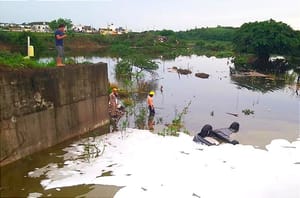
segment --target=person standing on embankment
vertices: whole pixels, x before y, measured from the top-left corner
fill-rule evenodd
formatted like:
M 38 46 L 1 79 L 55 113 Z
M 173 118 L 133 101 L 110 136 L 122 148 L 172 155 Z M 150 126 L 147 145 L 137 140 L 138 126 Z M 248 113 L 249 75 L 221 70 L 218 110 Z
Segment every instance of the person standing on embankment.
M 58 55 L 56 59 L 56 65 L 59 66 L 66 66 L 63 64 L 64 50 L 64 45 L 63 40 L 68 36 L 65 33 L 65 26 L 64 24 L 60 24 L 55 32 L 55 40 L 56 48 Z

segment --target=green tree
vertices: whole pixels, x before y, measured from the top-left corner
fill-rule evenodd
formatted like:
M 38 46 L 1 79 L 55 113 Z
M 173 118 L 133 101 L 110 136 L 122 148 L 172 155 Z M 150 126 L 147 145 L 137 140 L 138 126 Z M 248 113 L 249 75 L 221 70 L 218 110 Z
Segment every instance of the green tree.
M 140 73 L 144 71 L 151 72 L 159 68 L 157 63 L 146 56 L 144 56 L 141 54 L 137 54 L 132 56 L 129 59 L 132 65 L 133 66 L 137 67 L 139 70 L 138 72 Z
M 119 76 L 123 76 L 130 77 L 134 75 L 138 81 L 144 71 L 150 72 L 151 73 L 157 69 L 158 69 L 158 64 L 147 57 L 141 54 L 136 54 L 134 55 L 130 55 L 126 57 L 123 57 L 122 60 L 117 63 L 116 68 L 116 75 Z M 133 69 L 135 66 L 136 70 L 137 68 L 136 73 L 133 73 Z
M 235 48 L 237 52 L 246 53 L 253 53 L 258 57 L 259 63 L 268 64 L 269 60 L 270 54 L 279 54 L 284 55 L 291 54 L 293 50 L 295 50 L 298 44 L 299 40 L 297 37 L 297 33 L 291 27 L 286 24 L 281 22 L 277 22 L 271 19 L 271 20 L 261 22 L 245 23 L 241 27 L 236 33 L 234 41 Z
M 110 49 L 110 53 L 113 55 L 118 57 L 118 59 L 123 57 L 128 56 L 132 53 L 132 48 L 131 50 L 130 46 L 123 44 L 115 44 L 111 46 Z
M 49 26 L 53 31 L 57 29 L 60 24 L 64 24 L 65 25 L 67 29 L 71 30 L 71 29 L 73 26 L 71 19 L 67 19 L 59 18 L 59 19 L 51 21 L 49 24 Z
M 165 30 L 159 31 L 159 34 L 162 36 L 168 36 L 166 37 L 171 36 L 175 35 L 175 32 L 171 30 L 167 30 L 163 29 Z

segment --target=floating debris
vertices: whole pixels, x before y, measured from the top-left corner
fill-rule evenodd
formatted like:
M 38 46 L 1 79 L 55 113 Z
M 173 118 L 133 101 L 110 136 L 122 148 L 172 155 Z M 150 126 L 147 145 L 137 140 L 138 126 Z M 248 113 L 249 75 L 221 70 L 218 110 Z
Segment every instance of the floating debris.
M 236 113 L 231 113 L 227 112 L 226 114 L 231 115 L 237 117 L 238 117 L 238 114 Z
M 209 78 L 209 74 L 203 73 L 196 73 L 195 75 L 196 77 L 205 79 Z
M 231 76 L 236 77 L 258 77 L 265 78 L 269 80 L 275 80 L 274 76 L 270 75 L 265 75 L 265 74 L 254 71 L 236 72 L 238 71 L 232 72 L 232 69 L 230 72 Z
M 249 109 L 245 109 L 241 111 L 243 112 L 242 113 L 246 114 L 244 115 L 249 115 L 254 114 L 254 111 Z
M 187 75 L 192 73 L 192 71 L 188 69 L 184 69 L 178 68 L 177 70 L 177 74 L 178 73 L 182 75 Z
M 177 74 L 185 75 L 192 74 L 192 71 L 189 69 L 184 69 L 180 68 L 173 66 L 175 67 L 169 68 L 168 67 L 168 72 L 179 73 Z

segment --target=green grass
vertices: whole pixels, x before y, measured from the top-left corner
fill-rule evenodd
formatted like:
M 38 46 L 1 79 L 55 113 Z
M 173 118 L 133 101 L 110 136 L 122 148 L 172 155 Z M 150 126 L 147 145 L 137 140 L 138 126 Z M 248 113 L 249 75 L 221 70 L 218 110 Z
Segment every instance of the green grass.
M 55 60 L 49 62 L 43 63 L 38 61 L 33 58 L 26 58 L 20 54 L 16 53 L 11 53 L 3 51 L 1 51 L 0 54 L 0 65 L 6 66 L 12 68 L 40 68 L 49 67 L 53 67 L 57 64 L 53 61 Z
M 141 53 L 148 57 L 155 58 L 163 56 L 164 57 L 172 59 L 180 55 L 203 54 L 207 53 L 222 56 L 232 56 L 232 42 L 225 40 L 205 40 L 205 38 L 199 37 L 196 35 L 190 35 L 190 33 L 186 33 L 187 35 L 183 37 L 183 33 L 170 33 L 166 42 L 162 43 L 157 40 L 158 36 L 167 33 L 164 31 L 148 31 L 150 32 L 135 33 L 133 32 L 128 34 L 115 36 L 109 35 L 75 33 L 67 33 L 68 37 L 67 39 L 70 46 L 73 43 L 89 42 L 106 47 L 112 56 L 117 57 L 123 57 L 132 54 Z M 32 45 L 35 45 L 37 56 L 49 54 L 49 49 L 53 47 L 53 33 L 47 33 L 6 32 L 0 31 L 0 39 L 7 44 L 15 46 L 19 49 L 18 53 L 25 54 L 26 52 L 27 36 L 30 36 Z M 66 46 L 66 51 L 71 54 L 70 50 Z

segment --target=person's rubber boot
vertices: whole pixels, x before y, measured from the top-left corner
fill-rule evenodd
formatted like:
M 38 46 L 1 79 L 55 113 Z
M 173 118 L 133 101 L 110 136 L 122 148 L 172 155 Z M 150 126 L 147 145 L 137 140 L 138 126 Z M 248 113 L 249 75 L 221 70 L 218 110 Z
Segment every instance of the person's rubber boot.
M 56 65 L 59 67 L 65 66 L 66 65 L 62 64 L 62 58 L 57 58 L 56 61 Z

